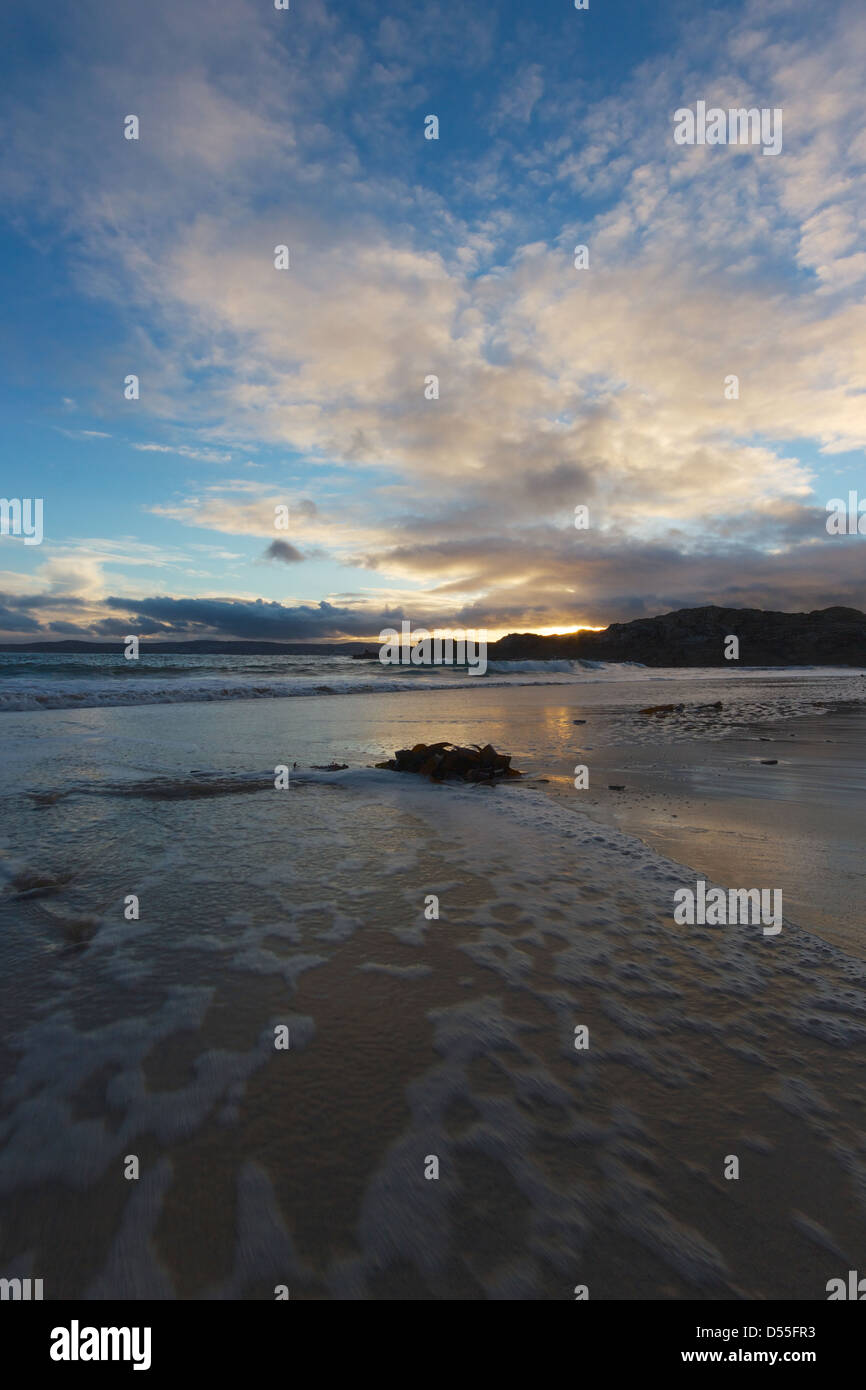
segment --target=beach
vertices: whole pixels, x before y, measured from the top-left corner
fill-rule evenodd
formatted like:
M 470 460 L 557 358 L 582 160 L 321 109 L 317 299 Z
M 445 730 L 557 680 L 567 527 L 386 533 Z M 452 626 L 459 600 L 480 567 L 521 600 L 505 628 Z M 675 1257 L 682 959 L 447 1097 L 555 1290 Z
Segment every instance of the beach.
M 15 676 L 4 684 L 0 962 L 0 1262 L 7 1276 L 44 1278 L 46 1298 L 249 1298 L 386 1299 L 637 1299 L 824 1299 L 827 1281 L 862 1265 L 866 1241 L 864 840 L 866 680 L 860 671 L 654 671 L 589 663 L 523 663 L 478 679 L 445 672 L 399 682 L 375 668 L 309 664 L 310 670 L 199 670 Z M 495 745 L 526 775 L 495 788 L 442 784 L 374 768 L 397 749 L 438 739 Z M 701 879 L 728 888 L 781 889 L 785 923 L 775 936 L 755 924 L 677 925 L 673 894 Z

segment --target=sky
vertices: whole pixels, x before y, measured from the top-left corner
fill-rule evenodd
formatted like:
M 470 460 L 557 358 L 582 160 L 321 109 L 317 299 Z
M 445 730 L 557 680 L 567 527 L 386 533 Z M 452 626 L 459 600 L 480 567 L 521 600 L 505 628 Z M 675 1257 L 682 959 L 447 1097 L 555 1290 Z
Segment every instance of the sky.
M 320 640 L 373 637 L 394 622 L 487 631 L 567 631 L 706 603 L 797 611 L 840 605 L 866 608 L 866 535 L 828 535 L 827 503 L 866 493 L 866 97 L 866 7 L 855 3 L 594 0 L 578 11 L 571 0 L 291 1 L 287 11 L 266 0 L 77 0 L 74 6 L 19 0 L 0 20 L 0 401 L 3 499 L 43 499 L 43 539 L 0 535 L 0 641 L 139 636 Z M 782 150 L 768 157 L 761 144 L 677 144 L 675 111 L 707 107 L 781 110 Z

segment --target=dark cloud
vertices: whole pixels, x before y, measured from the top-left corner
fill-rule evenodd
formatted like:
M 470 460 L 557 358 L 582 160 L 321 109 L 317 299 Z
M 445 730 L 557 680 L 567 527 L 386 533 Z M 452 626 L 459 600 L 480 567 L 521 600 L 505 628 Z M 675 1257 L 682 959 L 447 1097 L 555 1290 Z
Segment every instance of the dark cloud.
M 289 564 L 302 562 L 305 557 L 296 547 L 284 540 L 275 539 L 266 549 L 263 553 L 262 559 L 276 560 Z
M 37 632 L 42 630 L 38 621 L 22 613 L 11 611 L 8 607 L 0 606 L 0 631 L 9 632 Z
M 88 627 L 84 627 L 79 624 L 61 620 L 50 622 L 47 626 L 47 630 L 53 633 L 76 638 L 87 639 L 91 638 L 92 634 L 92 629 Z
M 86 601 L 76 596 L 49 593 L 23 594 L 0 593 L 0 604 L 8 609 L 25 610 L 31 610 L 67 608 L 83 608 L 87 606 Z
M 256 600 L 190 599 L 162 596 L 141 600 L 108 597 L 106 606 L 128 611 L 133 629 L 143 632 L 147 630 L 142 624 L 149 619 L 159 626 L 148 629 L 172 636 L 203 636 L 216 634 L 240 638 L 264 640 L 314 640 L 319 638 L 368 637 L 385 627 L 399 625 L 404 615 L 400 610 L 360 611 L 339 608 L 323 601 L 314 607 L 290 606 L 274 601 Z
M 154 621 L 137 613 L 135 619 L 103 619 L 93 624 L 92 633 L 95 635 L 125 638 L 132 630 L 136 636 L 152 635 L 177 636 L 176 630 L 171 624 Z M 135 607 L 131 604 L 123 606 Z

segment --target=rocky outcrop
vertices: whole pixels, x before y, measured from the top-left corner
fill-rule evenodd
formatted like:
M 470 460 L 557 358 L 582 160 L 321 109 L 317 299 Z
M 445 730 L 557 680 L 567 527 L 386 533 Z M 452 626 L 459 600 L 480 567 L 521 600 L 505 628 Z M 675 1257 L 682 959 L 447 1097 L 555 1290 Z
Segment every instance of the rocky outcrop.
M 805 665 L 866 666 L 866 615 L 857 609 L 837 607 L 805 613 L 765 612 L 761 610 L 709 606 L 679 610 L 651 618 L 612 624 L 601 632 L 583 632 L 568 636 L 544 637 L 533 634 L 511 634 L 488 647 L 489 660 L 522 660 L 583 659 L 617 662 L 634 661 L 650 666 L 696 667 L 793 666 Z M 725 660 L 725 640 L 733 634 L 739 641 L 739 662 Z
M 510 755 L 500 754 L 489 744 L 483 746 L 461 747 L 445 741 L 429 744 L 419 743 L 411 749 L 398 750 L 393 759 L 377 764 L 376 767 L 428 776 L 435 781 L 458 779 L 467 782 L 492 782 L 499 779 L 518 777 L 524 775 L 510 766 Z

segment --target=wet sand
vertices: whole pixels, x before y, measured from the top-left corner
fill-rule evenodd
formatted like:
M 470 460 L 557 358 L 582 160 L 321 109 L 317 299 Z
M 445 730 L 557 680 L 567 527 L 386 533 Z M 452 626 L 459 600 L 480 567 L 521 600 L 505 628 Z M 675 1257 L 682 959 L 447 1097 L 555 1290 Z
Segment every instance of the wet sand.
M 727 886 L 781 886 L 788 916 L 862 959 L 866 956 L 866 714 L 859 708 L 843 707 L 789 722 L 756 724 L 747 738 L 733 737 L 711 744 L 699 739 L 659 752 L 648 748 L 598 748 L 588 755 L 598 792 L 591 789 L 580 804 L 585 813 L 640 837 L 660 852 Z M 550 791 L 574 806 L 573 781 L 558 774 Z M 625 790 L 608 792 L 611 783 Z
M 0 1075 L 0 1266 L 5 1277 L 44 1277 L 47 1298 L 272 1298 L 279 1282 L 297 1299 L 567 1299 L 584 1283 L 594 1299 L 824 1299 L 827 1280 L 862 1266 L 866 1244 L 866 994 L 855 923 L 843 915 L 863 825 L 856 758 L 861 717 L 849 708 L 757 725 L 752 715 L 661 730 L 600 690 L 579 699 L 530 689 L 476 694 L 331 700 L 317 723 L 285 701 L 244 708 L 104 710 L 16 717 L 3 812 L 7 880 L 0 902 Z M 441 786 L 366 768 L 386 751 L 433 734 L 462 741 L 488 737 L 528 770 L 525 782 L 498 789 Z M 672 894 L 701 873 L 722 884 L 782 883 L 787 921 L 776 938 L 755 927 L 676 927 Z M 802 931 L 791 904 L 808 911 L 810 872 L 797 876 L 807 849 L 832 872 L 814 931 Z M 323 763 L 350 761 L 348 772 L 298 772 L 288 793 L 276 792 L 262 775 L 277 762 Z M 28 897 L 10 870 L 56 878 L 56 891 Z M 592 770 L 592 792 L 578 793 L 567 778 L 581 755 Z M 125 894 L 140 896 L 141 920 L 123 921 Z M 290 1027 L 291 1049 L 275 1051 L 274 1026 Z M 140 1180 L 123 1178 L 128 1154 L 140 1157 Z M 590 1046 L 575 1049 L 575 1029 L 585 1027 Z M 659 852 L 668 834 L 679 863 Z M 731 1155 L 741 1175 L 725 1179 Z

